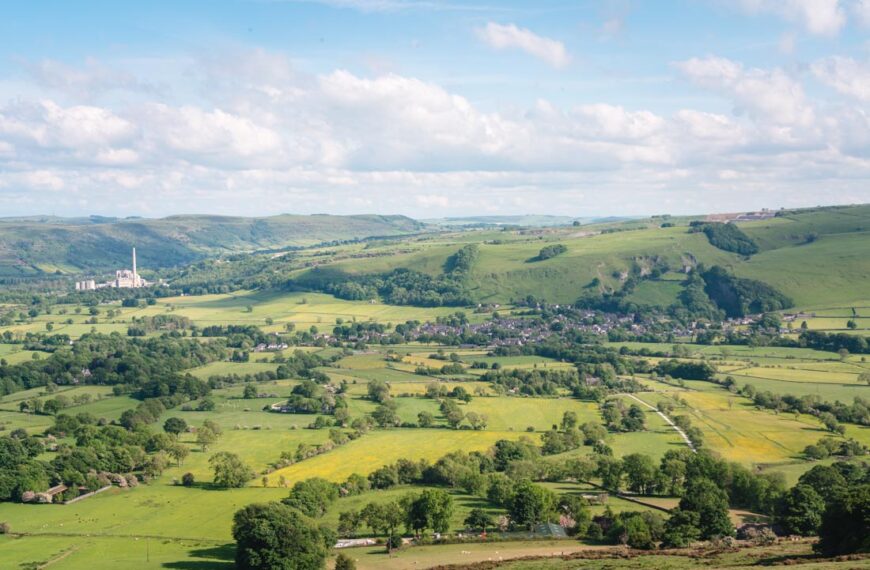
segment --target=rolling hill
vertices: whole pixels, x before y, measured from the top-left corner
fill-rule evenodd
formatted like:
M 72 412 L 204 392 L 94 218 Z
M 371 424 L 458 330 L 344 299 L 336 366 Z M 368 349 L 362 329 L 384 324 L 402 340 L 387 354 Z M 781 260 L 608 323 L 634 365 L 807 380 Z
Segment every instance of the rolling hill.
M 156 269 L 178 265 L 221 253 L 276 249 L 334 241 L 380 236 L 402 235 L 422 231 L 424 224 L 403 216 L 358 215 L 352 216 L 312 215 L 280 215 L 271 217 L 255 218 L 216 216 L 175 216 L 159 219 L 143 219 L 30 217 L 0 219 L 0 277 L 27 277 L 55 273 L 77 273 L 100 272 L 128 266 L 131 246 L 137 247 L 140 267 Z
M 413 247 L 396 247 L 395 255 L 382 255 L 368 259 L 346 259 L 320 265 L 317 271 L 353 275 L 383 273 L 401 267 L 436 276 L 442 274 L 448 258 L 466 243 L 477 243 L 480 253 L 465 283 L 478 301 L 503 303 L 530 295 L 559 303 L 574 302 L 586 289 L 617 290 L 633 269 L 644 276 L 655 265 L 671 269 L 659 278 L 643 280 L 632 296 L 636 303 L 666 305 L 680 292 L 680 274 L 699 263 L 724 266 L 737 276 L 764 281 L 793 299 L 802 308 L 870 300 L 870 205 L 786 211 L 771 219 L 738 223 L 738 227 L 760 246 L 756 255 L 746 256 L 713 247 L 704 233 L 689 233 L 690 217 L 663 224 L 660 218 L 584 226 L 528 229 L 483 229 L 445 234 L 418 240 Z M 535 261 L 540 249 L 551 244 L 564 244 L 567 251 L 549 259 Z M 303 282 L 310 269 L 297 274 Z

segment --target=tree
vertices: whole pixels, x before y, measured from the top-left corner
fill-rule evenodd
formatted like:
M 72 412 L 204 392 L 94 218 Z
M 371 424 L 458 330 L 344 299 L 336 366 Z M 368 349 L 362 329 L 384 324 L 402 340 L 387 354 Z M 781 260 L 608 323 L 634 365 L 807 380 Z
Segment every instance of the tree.
M 339 491 L 336 485 L 324 479 L 314 477 L 295 483 L 288 497 L 281 501 L 285 504 L 295 508 L 309 517 L 321 517 L 327 509 L 339 496 Z
M 614 540 L 622 544 L 627 545 L 633 548 L 644 549 L 650 549 L 655 547 L 653 533 L 648 521 L 641 513 L 635 512 L 629 513 L 621 513 L 616 519 L 608 534 Z
M 864 383 L 870 384 L 870 372 L 862 372 L 858 377 L 858 381 Z
M 828 502 L 832 500 L 835 494 L 839 494 L 847 486 L 847 482 L 844 476 L 835 468 L 831 466 L 821 465 L 817 465 L 803 474 L 798 480 L 798 484 L 808 486 L 821 496 L 824 501 Z
M 479 414 L 475 412 L 468 412 L 465 417 L 472 429 L 477 430 L 482 430 L 486 428 L 487 424 L 487 416 L 484 414 Z
M 427 514 L 425 502 L 420 497 L 413 494 L 403 496 L 400 502 L 405 515 L 405 525 L 408 532 L 413 531 L 417 537 L 429 527 L 429 520 Z
M 209 463 L 214 472 L 214 484 L 219 487 L 228 488 L 238 488 L 242 487 L 256 475 L 236 454 L 228 452 L 218 452 L 209 459 Z
M 176 437 L 180 434 L 186 431 L 188 427 L 187 423 L 184 419 L 175 417 L 169 417 L 164 423 L 163 428 L 165 432 L 171 434 Z
M 528 480 L 523 480 L 514 485 L 513 494 L 508 503 L 508 509 L 511 520 L 515 523 L 530 528 L 535 524 L 548 520 L 553 512 L 556 503 L 554 494 L 549 490 L 534 484 Z
M 355 535 L 363 521 L 362 517 L 359 511 L 352 510 L 350 511 L 344 511 L 339 514 L 339 520 L 337 530 L 341 536 L 350 537 Z
M 434 425 L 435 417 L 429 412 L 423 411 L 418 414 L 418 423 L 419 427 L 424 428 L 428 428 Z
M 406 518 L 405 511 L 397 500 L 384 503 L 370 503 L 361 511 L 361 515 L 371 529 L 388 537 L 392 537 L 397 529 Z M 392 541 L 388 539 L 387 544 L 388 553 L 392 548 Z
M 580 496 L 571 494 L 564 494 L 559 497 L 558 510 L 560 517 L 560 523 L 567 527 L 568 532 L 573 535 L 585 533 L 591 521 L 591 514 L 586 500 Z M 566 525 L 563 523 L 570 523 Z
M 380 405 L 371 413 L 372 417 L 378 426 L 382 428 L 393 427 L 399 424 L 400 420 L 396 410 L 395 402 L 389 401 Z
M 187 472 L 182 477 L 181 481 L 183 486 L 188 487 L 192 487 L 195 483 L 195 477 L 193 473 Z
M 694 511 L 687 511 L 677 508 L 672 511 L 670 517 L 666 523 L 663 541 L 664 547 L 681 548 L 688 547 L 691 543 L 699 539 L 701 535 L 699 514 Z
M 390 395 L 390 386 L 386 382 L 377 379 L 369 382 L 367 388 L 368 398 L 378 403 L 383 403 L 389 399 Z
M 842 427 L 834 414 L 827 412 L 823 412 L 819 414 L 819 419 L 829 431 L 836 433 L 842 433 L 845 431 Z
M 485 533 L 487 529 L 494 525 L 494 521 L 491 515 L 488 514 L 484 509 L 478 508 L 474 508 L 469 513 L 467 517 L 465 518 L 464 523 L 469 529 L 479 529 Z
M 258 391 L 256 385 L 252 383 L 249 383 L 245 385 L 243 392 L 243 399 L 256 399 L 258 396 Z
M 216 442 L 218 438 L 217 434 L 211 429 L 207 427 L 202 427 L 197 430 L 197 435 L 196 439 L 197 443 L 201 446 L 203 452 L 207 451 L 208 447 L 212 444 Z
M 293 508 L 278 503 L 251 504 L 236 512 L 233 524 L 233 536 L 236 541 L 236 568 L 243 570 L 306 570 L 323 568 L 331 545 L 332 534 L 319 528 L 310 520 Z
M 446 420 L 449 426 L 456 430 L 465 418 L 465 414 L 457 409 L 452 409 L 446 413 Z
M 735 532 L 729 517 L 728 508 L 728 497 L 725 491 L 708 478 L 698 478 L 690 481 L 679 504 L 679 508 L 684 511 L 690 511 L 698 513 L 698 528 L 700 532 L 700 538 L 707 539 L 718 536 L 731 536 Z
M 651 457 L 643 454 L 636 453 L 627 455 L 623 459 L 623 466 L 629 489 L 634 492 L 642 494 L 647 494 L 651 493 L 657 479 L 658 471 Z
M 607 430 L 600 423 L 594 422 L 586 422 L 580 428 L 584 438 L 584 445 L 593 445 L 604 440 L 607 435 Z
M 825 508 L 825 500 L 809 485 L 798 484 L 787 492 L 781 501 L 777 515 L 778 522 L 787 533 L 805 536 L 811 536 L 817 534 Z
M 177 466 L 181 466 L 187 457 L 190 453 L 190 449 L 186 445 L 179 443 L 173 443 L 167 450 L 168 454 L 175 460 Z
M 454 509 L 453 499 L 450 494 L 443 490 L 439 489 L 427 489 L 421 493 L 419 499 L 426 513 L 428 525 L 436 532 L 441 533 L 447 532 Z
M 598 457 L 598 465 L 596 473 L 602 480 L 602 485 L 606 488 L 615 491 L 619 491 L 622 485 L 622 480 L 624 471 L 623 461 L 603 455 Z
M 858 552 L 870 552 L 870 484 L 865 483 L 846 489 L 841 493 L 835 495 L 829 503 L 822 517 L 822 521 L 818 531 L 819 541 L 816 547 L 819 551 L 828 556 Z
M 345 426 L 350 418 L 350 413 L 346 407 L 336 407 L 333 413 L 333 417 L 337 426 Z
M 577 426 L 578 422 L 578 418 L 576 413 L 572 411 L 566 411 L 563 415 L 561 422 L 561 431 L 567 431 L 572 430 Z

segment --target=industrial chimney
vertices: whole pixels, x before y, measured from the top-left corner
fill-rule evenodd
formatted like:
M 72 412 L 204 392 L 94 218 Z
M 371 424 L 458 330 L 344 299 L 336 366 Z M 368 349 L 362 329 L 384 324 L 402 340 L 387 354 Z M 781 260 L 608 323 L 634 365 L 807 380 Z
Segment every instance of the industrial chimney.
M 132 268 L 134 283 L 134 285 L 138 285 L 138 279 L 136 259 L 136 250 L 134 246 L 132 249 Z

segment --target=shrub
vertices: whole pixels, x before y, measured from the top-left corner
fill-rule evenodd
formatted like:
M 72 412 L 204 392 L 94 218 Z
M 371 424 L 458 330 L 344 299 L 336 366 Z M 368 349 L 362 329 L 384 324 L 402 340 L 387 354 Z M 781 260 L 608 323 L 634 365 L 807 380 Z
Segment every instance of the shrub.
M 335 570 L 356 570 L 356 565 L 353 559 L 343 553 L 339 553 L 336 558 L 335 565 Z

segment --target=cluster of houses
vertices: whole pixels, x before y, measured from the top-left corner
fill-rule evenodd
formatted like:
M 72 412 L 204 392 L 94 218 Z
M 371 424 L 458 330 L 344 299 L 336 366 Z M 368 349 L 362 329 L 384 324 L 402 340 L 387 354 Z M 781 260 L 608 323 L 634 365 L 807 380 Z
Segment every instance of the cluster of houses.
M 277 352 L 282 351 L 288 348 L 289 344 L 283 343 L 261 343 L 255 346 L 253 350 L 255 352 Z
M 508 318 L 504 317 L 473 324 L 454 324 L 426 322 L 404 333 L 405 340 L 412 341 L 429 338 L 465 335 L 482 335 L 488 337 L 490 347 L 509 346 L 521 346 L 541 342 L 559 332 L 578 332 L 600 336 L 605 336 L 615 330 L 625 331 L 631 335 L 642 336 L 650 334 L 669 334 L 675 337 L 690 337 L 707 330 L 706 324 L 698 322 L 683 324 L 673 321 L 667 324 L 663 330 L 662 321 L 649 321 L 639 320 L 632 314 L 605 313 L 588 310 L 576 312 L 571 316 L 560 314 L 546 320 L 514 317 Z M 722 324 L 721 332 L 745 331 L 748 335 L 749 327 L 759 320 L 759 314 L 726 320 Z M 388 331 L 362 331 L 358 334 L 347 340 L 378 343 L 394 334 Z M 785 322 L 813 316 L 808 314 L 799 313 L 795 315 L 784 315 Z M 321 334 L 325 338 L 329 339 L 329 334 Z
M 777 212 L 769 209 L 762 209 L 761 211 L 737 213 L 732 213 L 712 214 L 707 216 L 706 220 L 725 223 L 732 222 L 757 221 L 767 220 L 776 216 Z
M 137 476 L 130 474 L 126 475 L 115 473 L 104 472 L 99 474 L 100 481 L 104 483 L 102 487 L 92 491 L 85 487 L 81 486 L 76 489 L 75 497 L 65 498 L 70 488 L 63 484 L 56 485 L 43 492 L 26 491 L 21 494 L 21 502 L 36 504 L 70 504 L 93 496 L 110 489 L 114 486 L 125 489 L 138 486 L 139 482 Z

